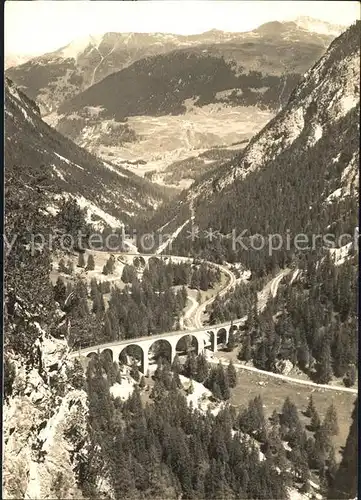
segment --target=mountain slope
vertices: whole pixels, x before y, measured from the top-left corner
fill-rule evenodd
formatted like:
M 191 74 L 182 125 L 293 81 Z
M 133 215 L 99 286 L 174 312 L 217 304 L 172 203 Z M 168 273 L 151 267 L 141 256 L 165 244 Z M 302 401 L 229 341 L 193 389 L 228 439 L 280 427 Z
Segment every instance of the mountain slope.
M 178 199 L 178 203 L 166 207 L 138 230 L 138 236 L 148 227 L 157 227 L 162 235 L 175 235 L 170 247 L 163 251 L 233 263 L 240 271 L 251 270 L 248 283 L 241 282 L 226 296 L 218 297 L 208 312 L 212 323 L 247 317 L 237 357 L 259 369 L 279 372 L 281 365 L 317 383 L 351 386 L 357 384 L 358 349 L 357 318 L 358 203 L 359 127 L 360 22 L 359 21 L 332 43 L 326 54 L 314 65 L 295 89 L 287 105 L 251 142 L 240 155 L 203 177 Z M 345 491 L 339 498 L 356 488 L 350 477 L 345 477 L 345 485 L 338 477 L 334 488 Z M 324 463 L 320 454 L 315 462 L 321 480 Z M 265 299 L 262 295 L 268 285 L 272 291 Z
M 359 114 L 359 22 L 333 42 L 327 52 L 307 73 L 299 85 L 295 88 L 287 105 L 251 142 L 240 155 L 204 176 L 179 200 L 182 215 L 178 216 L 173 208 L 175 218 L 165 229 L 166 233 L 183 224 L 193 209 L 195 216 L 194 222 L 203 230 L 211 227 L 225 235 L 235 229 L 237 234 L 247 228 L 247 237 L 259 233 L 265 236 L 271 233 L 285 234 L 288 228 L 293 235 L 300 232 L 315 233 L 330 231 L 338 235 L 343 231 L 352 233 L 357 221 L 356 204 L 359 130 L 357 126 Z M 221 240 L 225 248 L 219 247 L 220 240 L 211 244 L 200 238 L 193 242 L 185 238 L 189 225 L 179 235 L 172 247 L 185 252 L 207 250 L 234 259 L 236 254 L 231 248 L 230 240 Z M 250 267 L 250 259 L 256 259 L 251 267 L 274 265 L 277 260 L 275 256 L 270 257 L 261 252 L 245 252 L 237 246 L 238 259 L 242 255 Z M 170 221 L 165 212 L 160 211 L 154 224 L 159 227 Z M 285 255 L 282 251 L 277 253 L 284 259 Z
M 46 116 L 45 120 L 63 134 L 91 152 L 95 152 L 105 160 L 112 159 L 118 164 L 136 171 L 124 162 L 142 160 L 144 167 L 135 170 L 141 175 L 154 175 L 159 182 L 169 182 L 167 175 L 157 175 L 174 162 L 187 160 L 217 146 L 228 147 L 238 142 L 247 141 L 264 126 L 287 101 L 292 90 L 305 72 L 324 52 L 332 36 L 320 35 L 298 28 L 295 23 L 266 23 L 250 33 L 234 34 L 234 38 L 211 44 L 203 42 L 195 45 L 140 59 L 122 70 L 115 72 L 58 106 L 57 111 Z M 208 167 L 200 162 L 200 170 L 208 171 Z M 126 124 L 130 128 L 120 133 Z
M 118 71 L 145 57 L 168 52 L 177 48 L 196 46 L 202 44 L 215 44 L 222 43 L 232 40 L 236 41 L 255 42 L 262 34 L 255 30 L 249 33 L 229 33 L 217 30 L 212 30 L 205 33 L 186 36 L 163 33 L 107 33 L 95 36 L 91 35 L 74 41 L 67 46 L 48 54 L 34 58 L 26 63 L 8 70 L 7 75 L 31 98 L 37 100 L 41 108 L 42 113 L 46 114 L 55 110 L 61 102 L 74 96 L 113 72 Z M 301 39 L 325 48 L 333 37 L 328 34 L 321 34 L 307 30 L 292 23 L 284 23 L 286 28 L 282 36 L 295 41 Z M 277 29 L 274 36 L 278 37 Z
M 19 66 L 27 62 L 35 57 L 34 55 L 24 54 L 15 54 L 9 53 L 5 55 L 5 70 Z
M 76 197 L 80 205 L 88 209 L 88 216 L 94 224 L 116 226 L 128 221 L 130 217 L 142 210 L 150 210 L 163 201 L 164 195 L 161 189 L 125 170 L 103 162 L 76 145 L 43 122 L 38 108 L 32 101 L 19 91 L 10 80 L 6 80 L 5 91 L 5 124 L 6 130 L 5 163 L 7 169 L 16 171 L 24 181 L 40 173 L 44 169 L 51 172 L 52 181 L 51 190 L 53 194 L 49 195 L 49 206 L 53 206 L 60 194 L 69 194 Z
M 229 41 L 209 45 L 205 41 L 194 47 L 189 47 L 156 56 L 143 58 L 122 71 L 116 72 L 72 99 L 66 101 L 59 107 L 58 114 L 78 112 L 87 106 L 102 107 L 102 118 L 113 118 L 121 120 L 128 116 L 147 115 L 179 114 L 185 112 L 185 100 L 193 98 L 200 107 L 213 102 L 227 102 L 235 104 L 262 104 L 276 109 L 284 102 L 298 79 L 323 52 L 333 37 L 322 35 L 317 35 L 298 28 L 295 23 L 268 23 L 253 31 L 236 35 Z M 290 81 L 286 78 L 282 79 L 282 75 L 290 75 Z M 215 95 L 223 91 L 228 91 L 223 95 Z

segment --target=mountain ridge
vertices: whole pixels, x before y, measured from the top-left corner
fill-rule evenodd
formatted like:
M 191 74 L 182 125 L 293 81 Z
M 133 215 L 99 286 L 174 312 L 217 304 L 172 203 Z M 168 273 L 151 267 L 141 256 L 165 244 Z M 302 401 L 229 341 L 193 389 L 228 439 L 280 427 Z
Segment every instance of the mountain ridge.
M 100 228 L 107 226 L 120 226 L 139 210 L 150 210 L 164 199 L 165 191 L 143 179 L 120 167 L 114 167 L 109 163 L 105 163 L 73 143 L 41 120 L 39 107 L 17 88 L 10 79 L 5 80 L 5 121 L 6 133 L 5 166 L 10 171 L 15 171 L 25 180 L 28 176 L 41 174 L 43 168 L 50 170 L 54 185 L 54 193 L 49 195 L 50 211 L 55 209 L 57 199 L 65 194 L 75 197 L 88 212 L 89 221 Z M 139 191 L 143 193 L 142 200 L 138 196 Z
M 38 101 L 44 114 L 54 111 L 61 102 L 72 97 L 112 73 L 128 66 L 135 61 L 151 55 L 165 53 L 178 48 L 193 47 L 203 44 L 215 44 L 223 42 L 247 40 L 251 41 L 260 36 L 256 29 L 248 32 L 226 32 L 219 30 L 211 30 L 204 33 L 193 35 L 178 35 L 163 33 L 107 33 L 100 35 L 90 35 L 51 52 L 34 58 L 19 66 L 8 69 L 7 75 L 33 99 Z M 288 24 L 287 36 L 294 41 L 307 35 L 307 38 L 324 47 L 331 41 L 332 35 L 307 32 L 302 28 L 295 28 L 295 24 Z M 51 93 L 47 89 L 50 84 Z

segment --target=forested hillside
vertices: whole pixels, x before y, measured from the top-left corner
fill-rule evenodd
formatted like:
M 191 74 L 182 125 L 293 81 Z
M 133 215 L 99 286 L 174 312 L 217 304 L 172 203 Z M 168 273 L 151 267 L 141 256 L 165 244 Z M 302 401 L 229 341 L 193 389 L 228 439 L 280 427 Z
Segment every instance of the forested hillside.
M 359 122 L 359 45 L 360 23 L 358 22 L 333 42 L 324 57 L 309 70 L 302 81 L 294 90 L 286 107 L 257 134 L 239 155 L 203 176 L 179 200 L 180 214 L 172 221 L 165 211 L 160 210 L 153 222 L 157 228 L 168 222 L 166 228 L 168 233 L 186 220 L 194 209 L 194 222 L 201 231 L 211 228 L 221 234 L 211 244 L 200 236 L 193 242 L 185 237 L 189 225 L 178 235 L 176 248 L 180 251 L 198 253 L 203 249 L 217 257 L 233 261 L 236 255 L 248 266 L 259 274 L 294 254 L 294 246 L 290 244 L 290 252 L 283 248 L 274 252 L 272 257 L 266 255 L 268 247 L 260 251 L 248 252 L 238 243 L 233 250 L 231 238 L 225 237 L 235 230 L 236 237 L 242 234 L 245 242 L 256 233 L 267 239 L 269 234 L 279 234 L 285 239 L 288 230 L 292 240 L 298 233 L 317 234 L 333 233 L 334 238 L 343 233 L 353 233 L 356 226 L 356 197 L 358 181 L 357 165 L 358 157 L 359 127 L 354 125 Z

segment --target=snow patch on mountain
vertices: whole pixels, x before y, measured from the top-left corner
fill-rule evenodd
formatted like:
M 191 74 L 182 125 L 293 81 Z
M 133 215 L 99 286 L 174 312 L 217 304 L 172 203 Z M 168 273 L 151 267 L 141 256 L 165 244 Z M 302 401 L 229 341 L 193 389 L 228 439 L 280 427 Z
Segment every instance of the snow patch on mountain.
M 172 233 L 168 239 L 157 248 L 156 253 L 157 254 L 161 254 L 166 248 L 170 246 L 172 242 L 173 242 L 183 229 L 190 221 L 190 219 L 188 219 L 179 227 Z
M 128 177 L 128 176 L 121 172 L 117 169 L 113 167 L 113 166 L 106 162 L 103 162 L 103 165 L 108 169 L 114 172 L 121 177 L 125 177 L 124 178 Z
M 69 165 L 72 165 L 80 169 L 80 170 L 84 170 L 84 168 L 75 163 L 70 161 L 66 158 L 62 156 L 54 151 L 54 154 L 60 159 Z
M 341 111 L 341 116 L 342 116 L 346 115 L 349 111 L 357 105 L 359 101 L 358 97 L 354 95 L 346 95 L 341 98 L 339 104 Z
M 330 253 L 334 260 L 336 266 L 338 266 L 344 263 L 350 255 L 351 252 L 353 247 L 353 242 L 351 242 L 339 248 L 331 248 L 329 249 Z
M 297 26 L 310 32 L 312 32 L 327 35 L 331 35 L 335 37 L 339 36 L 341 33 L 347 29 L 347 25 L 339 25 L 333 24 L 307 16 L 299 16 L 293 20 Z
M 321 139 L 323 132 L 322 126 L 316 123 L 312 125 L 312 130 L 307 142 L 308 147 L 312 147 Z
M 318 33 L 322 35 L 331 35 L 335 37 L 340 35 L 344 31 L 347 29 L 347 25 L 341 24 L 332 24 L 325 21 L 321 21 L 320 19 L 316 19 L 312 17 L 306 16 L 300 16 L 293 20 L 294 23 L 301 28 L 314 33 Z
M 123 223 L 119 220 L 104 211 L 82 196 L 77 196 L 76 198 L 77 202 L 81 208 L 86 210 L 86 221 L 99 231 L 105 227 L 104 221 L 108 225 L 113 228 L 122 227 Z M 94 217 L 98 219 L 99 217 L 102 221 L 94 221 Z
M 57 176 L 63 181 L 65 182 L 66 180 L 63 175 L 58 168 L 54 165 L 52 165 L 52 167 Z
M 122 377 L 121 384 L 117 383 L 115 383 L 111 386 L 109 390 L 111 395 L 115 398 L 119 398 L 124 401 L 128 399 L 130 397 L 134 390 L 135 381 L 133 380 L 129 377 Z
M 77 61 L 79 56 L 84 53 L 84 52 L 89 46 L 92 47 L 98 48 L 102 40 L 104 35 L 90 35 L 77 39 L 73 41 L 68 45 L 62 49 L 60 49 L 60 55 L 66 59 L 71 58 Z
M 334 201 L 340 198 L 341 198 L 342 193 L 342 189 L 340 188 L 338 188 L 330 194 L 326 199 L 326 202 L 332 203 Z

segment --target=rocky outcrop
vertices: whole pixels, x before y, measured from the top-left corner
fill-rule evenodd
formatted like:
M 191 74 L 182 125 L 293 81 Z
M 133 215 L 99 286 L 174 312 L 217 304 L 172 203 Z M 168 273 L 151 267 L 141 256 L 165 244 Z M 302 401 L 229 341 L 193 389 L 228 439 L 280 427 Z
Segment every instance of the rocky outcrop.
M 88 405 L 86 392 L 81 387 L 82 375 L 68 355 L 68 348 L 65 342 L 48 336 L 42 331 L 33 348 L 35 358 L 40 352 L 40 357 L 35 365 L 30 366 L 27 360 L 7 351 L 8 360 L 15 371 L 15 375 L 11 393 L 4 402 L 4 497 L 10 499 L 82 498 L 82 494 L 77 485 L 77 470 L 82 461 L 86 459 Z

